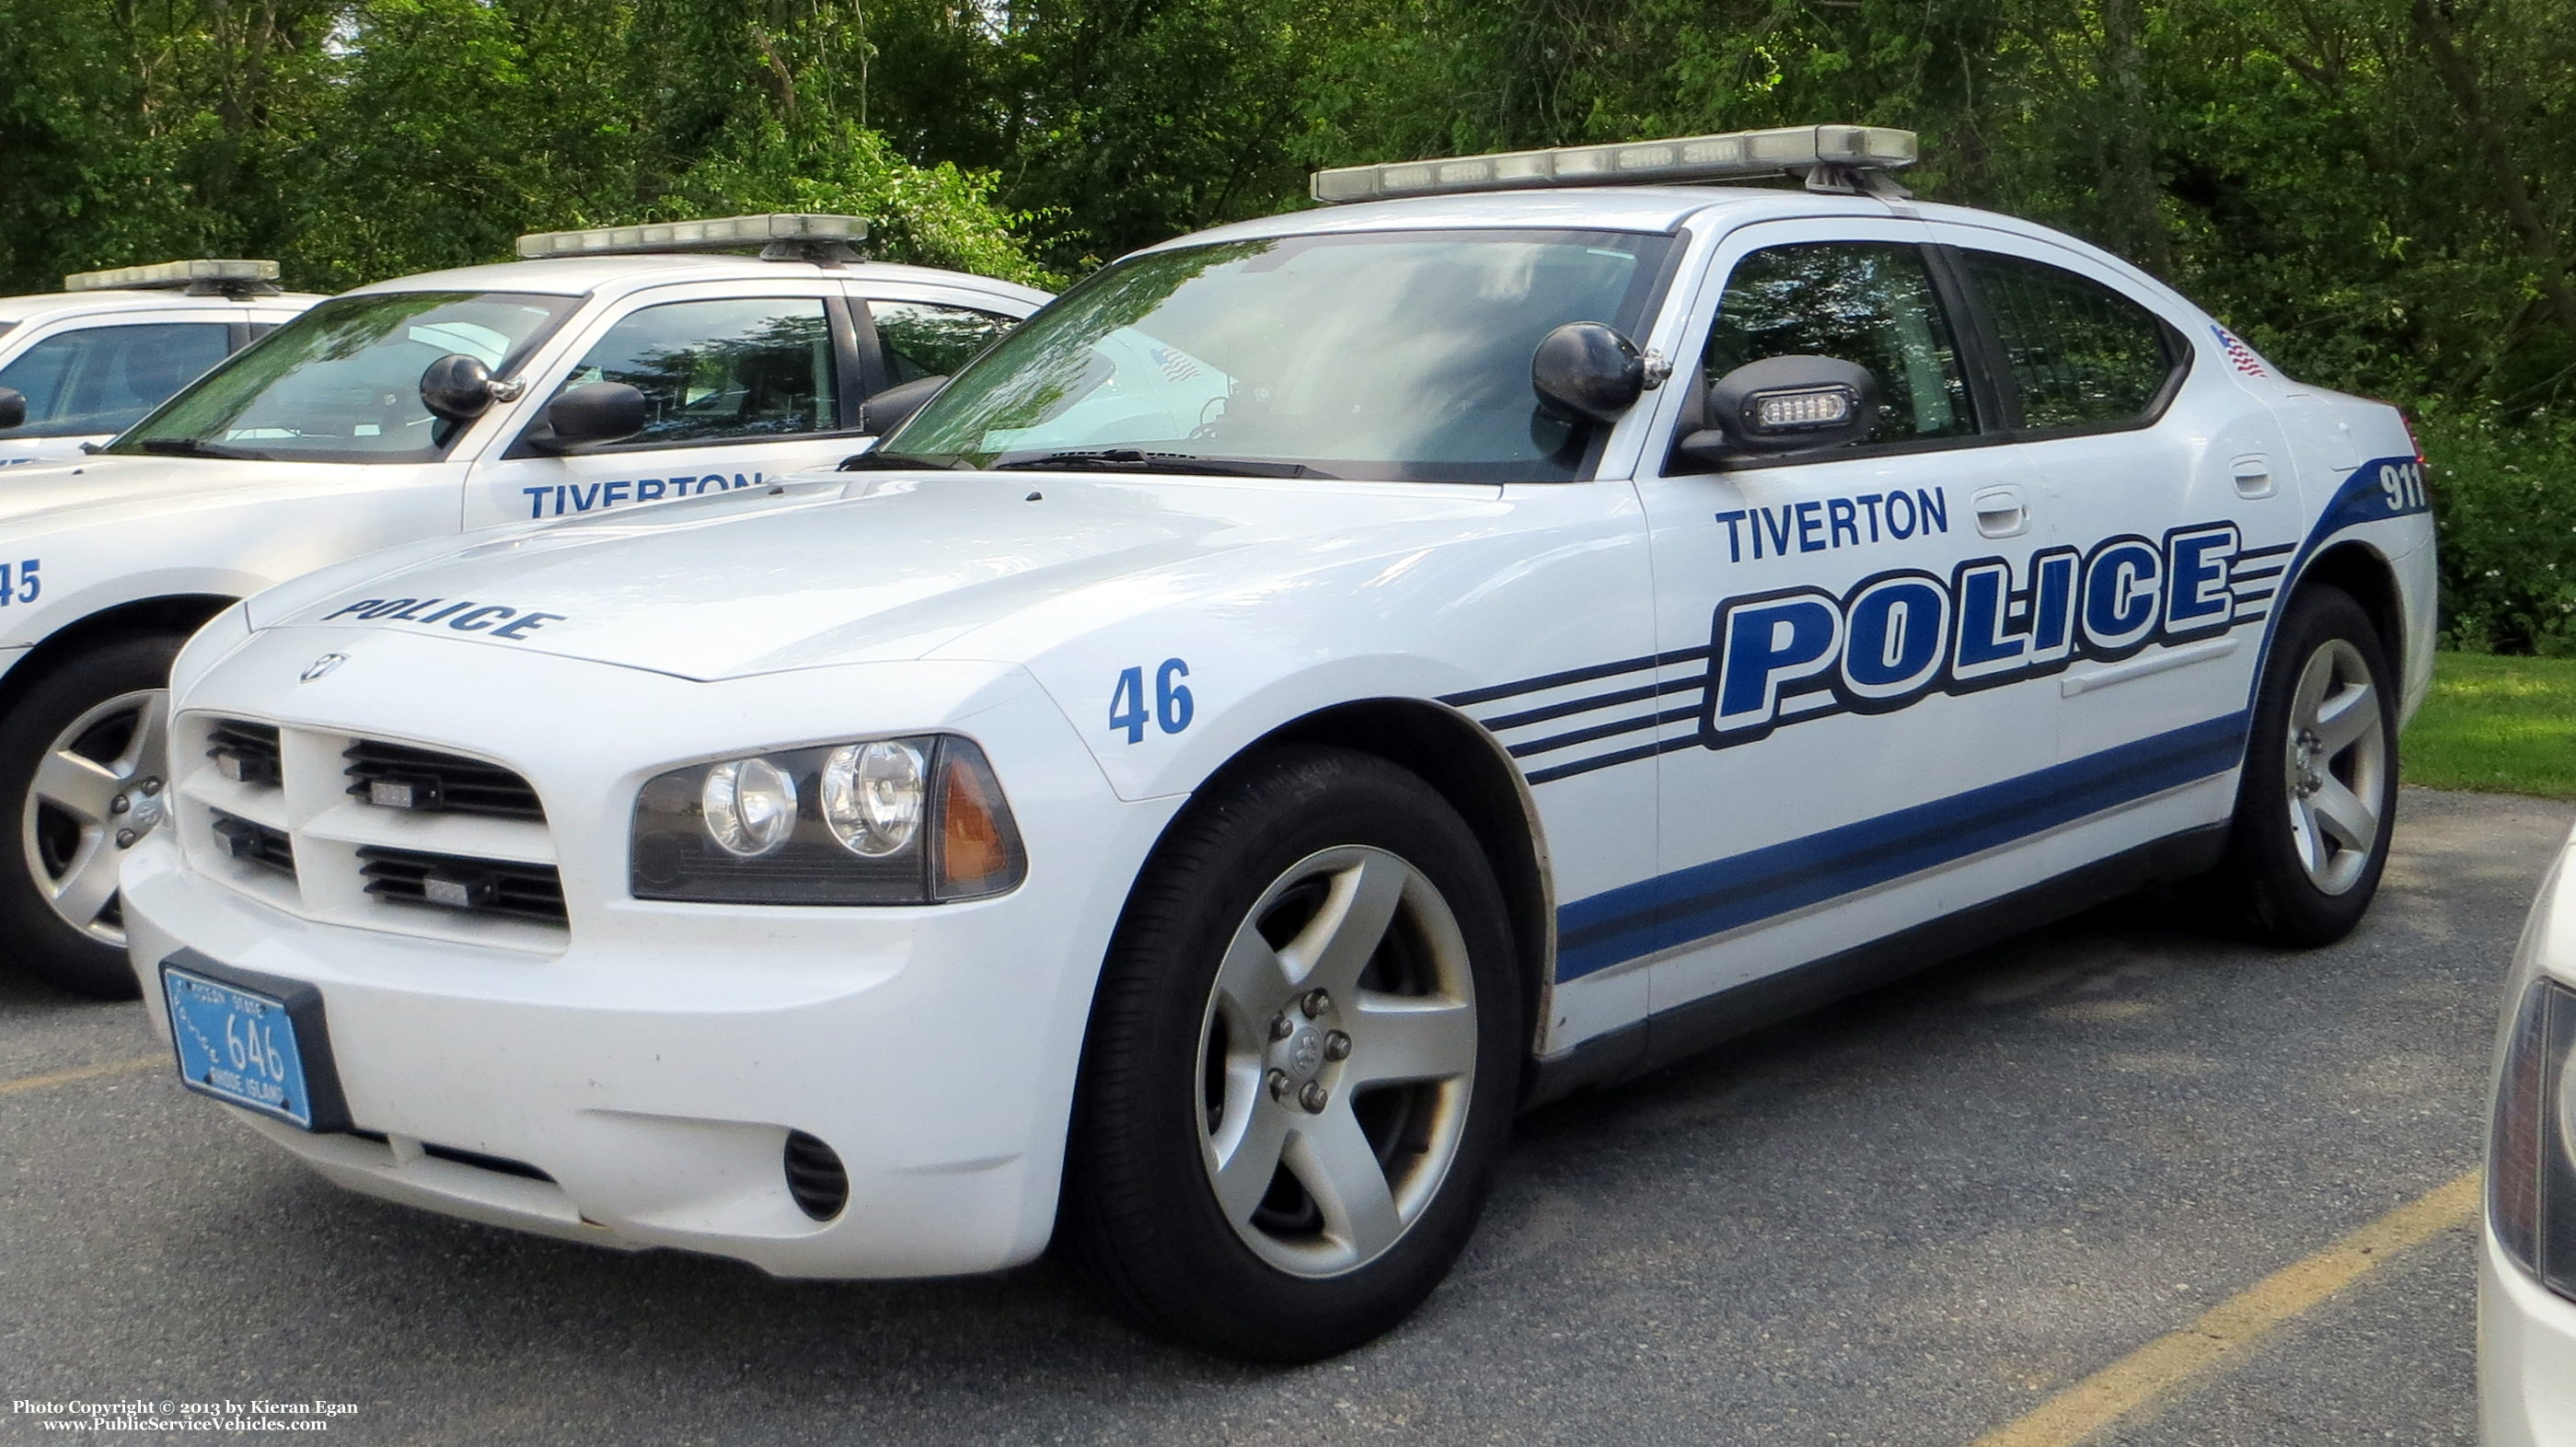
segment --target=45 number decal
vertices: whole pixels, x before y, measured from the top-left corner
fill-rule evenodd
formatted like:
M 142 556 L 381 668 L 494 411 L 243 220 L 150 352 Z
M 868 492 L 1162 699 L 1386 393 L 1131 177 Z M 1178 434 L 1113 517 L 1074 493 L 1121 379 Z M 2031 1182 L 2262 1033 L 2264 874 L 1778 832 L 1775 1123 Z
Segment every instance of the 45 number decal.
M 32 603 L 40 597 L 42 586 L 39 575 L 41 559 L 28 559 L 13 565 L 0 561 L 0 607 L 6 607 L 16 603 Z
M 2382 464 L 2378 470 L 2378 484 L 2389 511 L 2395 513 L 2421 510 L 2428 506 L 2421 467 L 2414 462 Z
M 1123 730 L 1130 745 L 1141 743 L 1149 720 L 1165 734 L 1177 734 L 1189 727 L 1195 707 L 1189 687 L 1178 682 L 1190 673 L 1185 661 L 1177 657 L 1164 660 L 1155 670 L 1152 707 L 1148 709 L 1143 667 L 1133 665 L 1120 672 L 1113 690 L 1108 721 L 1113 732 Z

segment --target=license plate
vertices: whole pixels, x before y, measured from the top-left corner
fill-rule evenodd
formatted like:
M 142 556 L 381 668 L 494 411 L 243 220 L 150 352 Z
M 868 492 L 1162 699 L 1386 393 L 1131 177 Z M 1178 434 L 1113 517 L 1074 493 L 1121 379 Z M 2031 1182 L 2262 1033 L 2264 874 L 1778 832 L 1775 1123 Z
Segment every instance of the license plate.
M 235 1105 L 252 1109 L 312 1130 L 316 1113 L 295 1023 L 284 1001 L 165 964 L 162 973 L 180 1074 L 187 1087 Z

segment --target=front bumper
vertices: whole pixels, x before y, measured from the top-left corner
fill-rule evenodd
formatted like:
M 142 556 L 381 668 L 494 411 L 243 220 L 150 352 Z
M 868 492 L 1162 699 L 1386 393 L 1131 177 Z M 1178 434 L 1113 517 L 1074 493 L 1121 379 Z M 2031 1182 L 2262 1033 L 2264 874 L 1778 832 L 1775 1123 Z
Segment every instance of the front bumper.
M 220 964 L 316 985 L 354 1134 L 311 1134 L 239 1109 L 231 1112 L 341 1186 L 483 1222 L 621 1247 L 675 1247 L 739 1258 L 782 1276 L 920 1276 L 992 1270 L 1032 1258 L 1051 1234 L 1073 1078 L 1098 965 L 1132 874 L 1173 804 L 1119 804 L 1034 688 L 975 719 L 1031 848 L 1030 879 L 999 899 L 930 907 L 796 908 L 666 904 L 623 897 L 623 846 L 606 869 L 600 854 L 626 827 L 622 809 L 556 823 L 573 926 L 553 956 L 308 918 L 198 871 L 165 829 L 129 854 L 122 887 L 131 954 L 157 1029 L 169 1030 L 158 965 L 185 947 Z M 821 1138 L 848 1168 L 849 1204 L 829 1222 L 809 1219 L 789 1193 L 782 1160 L 790 1130 Z M 592 690 L 729 692 L 708 715 L 737 728 L 762 680 L 714 686 L 580 665 Z M 229 664 L 179 705 L 276 716 L 260 697 L 223 697 Z M 780 689 L 776 711 L 832 707 L 811 673 Z M 365 712 L 412 719 L 443 711 L 395 686 Z M 676 717 L 678 699 L 611 698 L 609 716 Z M 533 1168 L 548 1180 L 476 1163 L 477 1156 Z M 503 668 L 563 669 L 567 664 L 518 657 Z M 559 776 L 527 768 L 541 792 Z
M 2478 1347 L 2481 1441 L 2484 1447 L 2576 1447 L 2576 1306 L 2528 1278 L 2504 1254 L 2489 1232 L 2481 1232 Z

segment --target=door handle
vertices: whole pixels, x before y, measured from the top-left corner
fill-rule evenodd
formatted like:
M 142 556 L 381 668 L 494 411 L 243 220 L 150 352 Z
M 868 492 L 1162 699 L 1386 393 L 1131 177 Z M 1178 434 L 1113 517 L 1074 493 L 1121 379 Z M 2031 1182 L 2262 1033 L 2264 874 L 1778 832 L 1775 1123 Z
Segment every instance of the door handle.
M 2267 457 L 2260 455 L 2245 455 L 2234 458 L 2231 464 L 2233 485 L 2239 496 L 2251 499 L 2271 496 L 2275 487 Z
M 1992 487 L 1974 494 L 1971 500 L 1979 532 L 1987 538 L 2007 538 L 2020 535 L 2028 529 L 2029 511 L 2020 489 L 2013 487 Z

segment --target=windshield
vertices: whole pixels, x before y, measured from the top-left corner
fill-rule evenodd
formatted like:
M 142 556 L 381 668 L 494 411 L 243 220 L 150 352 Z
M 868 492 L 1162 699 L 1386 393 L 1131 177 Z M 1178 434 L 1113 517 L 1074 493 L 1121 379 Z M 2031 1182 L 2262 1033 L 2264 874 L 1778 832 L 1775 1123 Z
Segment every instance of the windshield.
M 117 453 L 190 454 L 333 462 L 413 462 L 439 459 L 463 427 L 434 419 L 421 402 L 418 379 L 431 362 L 454 352 L 472 356 L 503 377 L 579 303 L 577 298 L 538 295 L 403 291 L 325 301 L 242 351 L 115 440 L 107 450 Z
M 1336 477 L 1491 482 L 1573 479 L 1582 467 L 1590 431 L 1540 412 L 1530 381 L 1532 351 L 1549 331 L 1571 321 L 1600 321 L 1633 336 L 1657 286 L 1670 237 L 1616 231 L 1394 231 L 1230 242 L 1143 255 L 1114 265 L 1060 299 L 980 358 L 881 445 L 889 454 L 982 467 L 1086 451 L 1125 455 L 1081 460 L 1115 470 L 1171 454 L 1221 461 L 1291 464 Z

